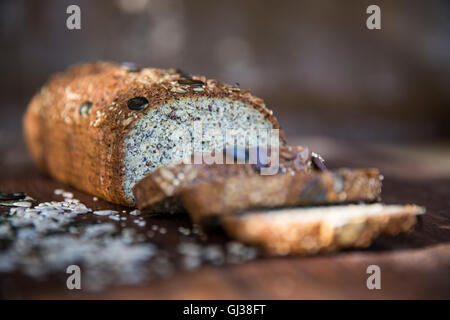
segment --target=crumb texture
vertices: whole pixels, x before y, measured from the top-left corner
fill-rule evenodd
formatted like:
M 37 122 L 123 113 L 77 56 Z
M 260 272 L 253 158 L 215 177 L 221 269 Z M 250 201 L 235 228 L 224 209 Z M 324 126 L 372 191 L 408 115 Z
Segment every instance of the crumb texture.
M 220 150 L 228 146 L 236 145 L 246 147 L 261 145 L 267 145 L 270 141 L 270 130 L 273 124 L 265 118 L 263 114 L 242 102 L 228 99 L 201 98 L 175 100 L 149 112 L 139 120 L 125 138 L 124 170 L 125 170 L 124 188 L 128 197 L 134 201 L 133 195 L 131 190 L 135 184 L 153 170 L 165 165 L 183 160 L 186 156 L 190 157 L 194 153 L 210 152 L 214 150 Z M 249 141 L 248 132 L 252 129 L 255 133 L 256 140 Z M 227 132 L 231 132 L 231 139 L 227 139 Z

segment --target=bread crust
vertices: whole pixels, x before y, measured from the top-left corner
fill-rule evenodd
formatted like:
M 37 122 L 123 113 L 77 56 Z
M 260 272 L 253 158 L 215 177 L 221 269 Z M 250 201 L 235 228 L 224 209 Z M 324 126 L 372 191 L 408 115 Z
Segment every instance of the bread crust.
M 202 92 L 194 91 L 192 87 L 183 87 L 184 92 L 176 91 L 181 86 L 176 81 L 182 79 L 182 75 L 174 70 L 146 68 L 136 72 L 124 66 L 108 62 L 78 64 L 70 68 L 66 72 L 53 75 L 47 83 L 33 97 L 23 118 L 23 124 L 25 141 L 31 156 L 37 166 L 53 177 L 89 193 L 117 204 L 134 206 L 126 196 L 123 187 L 124 173 L 123 166 L 124 148 L 123 144 L 126 134 L 133 128 L 133 124 L 153 109 L 175 99 L 207 97 L 224 98 L 242 101 L 263 113 L 276 130 L 280 128 L 271 110 L 266 107 L 263 100 L 252 95 L 248 91 L 233 87 L 202 76 L 193 76 L 192 79 L 201 80 L 206 84 Z M 127 105 L 128 100 L 141 95 L 149 100 L 149 106 L 143 110 L 130 110 Z M 88 101 L 93 103 L 89 113 L 84 115 L 80 111 L 81 106 Z M 284 133 L 280 131 L 280 138 L 285 141 Z
M 367 248 L 378 235 L 383 234 L 396 235 L 400 233 L 410 232 L 414 227 L 417 221 L 417 215 L 425 212 L 424 208 L 413 205 L 405 205 L 395 214 L 383 214 L 350 221 L 343 225 L 337 226 L 330 225 L 324 220 L 306 222 L 302 221 L 283 221 L 283 223 L 273 223 L 269 216 L 276 215 L 277 211 L 269 211 L 265 213 L 249 213 L 238 216 L 223 216 L 220 223 L 230 237 L 247 244 L 260 246 L 271 255 L 285 255 L 292 254 L 307 255 L 333 252 L 339 249 L 352 247 L 359 248 Z

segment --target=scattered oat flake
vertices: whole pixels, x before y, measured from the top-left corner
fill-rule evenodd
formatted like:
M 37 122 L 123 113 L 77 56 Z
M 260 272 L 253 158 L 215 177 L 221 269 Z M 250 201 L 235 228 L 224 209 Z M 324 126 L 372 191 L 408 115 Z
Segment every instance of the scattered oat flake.
M 98 201 L 98 197 L 93 197 L 93 201 Z
M 69 199 L 73 198 L 73 193 L 69 192 L 63 192 L 62 194 L 64 198 L 68 198 Z
M 119 212 L 112 210 L 100 210 L 98 211 L 94 211 L 93 213 L 100 216 L 106 216 L 114 214 L 116 214 Z
M 139 221 L 135 223 L 140 227 L 144 227 L 146 224 L 146 222 L 144 221 Z
M 27 201 L 20 201 L 18 202 L 14 202 L 13 205 L 19 207 L 25 207 L 27 208 L 31 207 L 32 203 Z
M 137 210 L 134 210 L 128 213 L 131 215 L 138 216 L 136 215 L 141 215 L 141 212 L 140 211 L 136 209 Z
M 179 227 L 178 230 L 180 233 L 186 236 L 190 235 L 190 230 L 189 228 Z

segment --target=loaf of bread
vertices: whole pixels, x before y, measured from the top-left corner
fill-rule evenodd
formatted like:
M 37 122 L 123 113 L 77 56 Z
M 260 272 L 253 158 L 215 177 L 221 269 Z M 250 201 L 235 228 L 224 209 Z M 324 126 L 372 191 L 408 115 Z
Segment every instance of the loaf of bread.
M 418 215 L 425 213 L 425 208 L 412 205 L 385 205 L 377 203 L 373 204 L 347 205 L 316 207 L 283 209 L 254 212 L 249 212 L 239 215 L 229 215 L 221 217 L 221 223 L 226 232 L 233 238 L 248 244 L 260 246 L 271 254 L 280 255 L 294 254 L 307 255 L 323 252 L 332 252 L 339 249 L 352 247 L 359 248 L 368 247 L 374 238 L 381 234 L 396 235 L 403 232 L 410 232 L 416 223 Z
M 179 132 L 193 139 L 195 124 L 202 123 L 202 129 L 214 128 L 225 134 L 226 129 L 233 129 L 237 140 L 229 143 L 246 146 L 245 133 L 251 129 L 278 129 L 279 125 L 263 101 L 238 87 L 228 85 L 200 76 L 189 76 L 180 71 L 148 68 L 138 69 L 133 66 L 102 62 L 76 65 L 66 72 L 54 75 L 32 99 L 24 117 L 24 134 L 27 146 L 35 163 L 54 178 L 114 203 L 131 206 L 135 204 L 132 189 L 135 183 L 157 168 L 179 160 L 185 156 L 184 143 L 173 139 L 174 133 Z M 199 145 L 194 145 L 191 152 L 203 152 L 223 148 L 224 144 L 222 137 L 210 136 Z M 258 144 L 268 137 L 261 134 Z M 280 141 L 284 144 L 284 135 L 280 131 Z

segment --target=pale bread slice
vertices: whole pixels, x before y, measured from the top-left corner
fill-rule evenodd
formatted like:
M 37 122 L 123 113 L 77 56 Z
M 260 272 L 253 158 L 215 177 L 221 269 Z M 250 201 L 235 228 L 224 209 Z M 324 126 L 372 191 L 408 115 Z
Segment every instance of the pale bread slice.
M 221 224 L 230 237 L 247 244 L 260 246 L 271 254 L 282 255 L 293 254 L 308 255 L 323 252 L 332 252 L 342 248 L 354 247 L 359 248 L 368 247 L 374 238 L 381 234 L 387 234 L 394 235 L 412 230 L 417 221 L 417 215 L 425 214 L 425 208 L 414 205 L 387 205 L 376 203 L 378 204 L 359 204 L 294 208 L 275 210 L 249 212 L 238 215 L 230 215 L 221 217 Z

